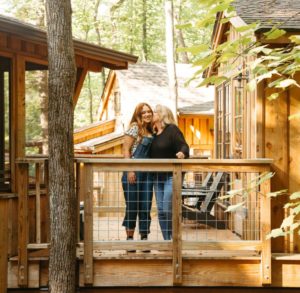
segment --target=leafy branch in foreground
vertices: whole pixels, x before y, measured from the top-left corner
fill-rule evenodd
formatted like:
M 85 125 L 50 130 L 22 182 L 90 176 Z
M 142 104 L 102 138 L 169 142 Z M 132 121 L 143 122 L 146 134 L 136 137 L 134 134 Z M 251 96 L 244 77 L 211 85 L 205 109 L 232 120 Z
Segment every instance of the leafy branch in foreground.
M 292 35 L 287 38 L 285 30 L 280 28 L 285 23 L 278 23 L 262 35 L 258 35 L 257 32 L 261 25 L 260 23 L 254 23 L 235 28 L 238 34 L 238 38 L 230 38 L 219 44 L 213 44 L 213 46 L 202 44 L 185 49 L 196 56 L 193 65 L 198 69 L 191 80 L 201 77 L 201 81 L 198 86 L 204 86 L 210 84 L 217 86 L 228 80 L 235 71 L 235 74 L 244 73 L 248 70 L 250 79 L 247 85 L 247 89 L 251 91 L 255 90 L 260 82 L 265 81 L 268 87 L 274 91 L 266 98 L 272 100 L 277 99 L 281 93 L 293 87 L 300 87 L 296 77 L 300 72 L 300 35 Z M 206 11 L 205 17 L 193 25 L 200 31 L 215 23 L 217 15 L 221 24 L 231 21 L 236 15 L 234 7 L 234 0 L 199 0 L 199 9 Z M 288 234 L 299 228 L 300 224 L 299 220 L 300 206 L 300 192 L 295 192 L 289 196 L 290 202 L 283 208 L 290 209 L 290 215 L 283 220 L 280 228 L 272 230 L 268 237 L 274 237 L 283 236 Z M 239 190 L 232 190 L 222 199 L 229 199 L 237 195 L 242 196 L 242 202 L 228 207 L 226 211 L 231 212 L 235 211 L 244 205 L 247 197 L 259 184 L 258 180 L 253 186 L 253 182 L 249 185 Z M 273 47 L 267 44 L 277 39 L 283 37 L 290 41 L 288 46 L 277 47 Z M 282 194 L 286 194 L 286 190 L 274 192 L 269 194 L 273 198 Z M 289 120 L 300 118 L 300 112 L 289 116 Z M 288 19 L 295 17 L 300 12 L 294 12 L 296 13 Z M 215 69 L 221 66 L 221 70 L 217 73 Z M 269 177 L 263 174 L 263 178 Z M 207 77 L 202 79 L 203 75 Z

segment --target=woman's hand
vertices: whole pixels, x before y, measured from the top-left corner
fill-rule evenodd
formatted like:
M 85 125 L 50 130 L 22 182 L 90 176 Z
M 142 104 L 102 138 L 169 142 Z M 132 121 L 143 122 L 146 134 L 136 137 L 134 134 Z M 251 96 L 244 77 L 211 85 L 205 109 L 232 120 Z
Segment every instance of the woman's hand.
M 181 152 L 176 153 L 176 157 L 179 159 L 184 159 L 185 157 L 184 153 L 180 151 Z
M 136 182 L 136 177 L 135 172 L 131 171 L 132 172 L 128 172 L 127 177 L 127 181 L 128 179 L 129 184 L 135 184 Z

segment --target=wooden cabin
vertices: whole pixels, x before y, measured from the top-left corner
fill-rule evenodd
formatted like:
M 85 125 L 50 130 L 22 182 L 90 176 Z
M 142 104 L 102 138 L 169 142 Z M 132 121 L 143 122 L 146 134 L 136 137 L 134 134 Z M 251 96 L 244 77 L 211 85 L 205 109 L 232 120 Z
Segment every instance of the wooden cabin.
M 105 121 L 108 119 L 115 119 L 115 133 L 122 133 L 127 128 L 134 109 L 137 104 L 141 102 L 146 102 L 153 106 L 160 103 L 174 109 L 175 102 L 171 101 L 169 95 L 167 71 L 165 64 L 145 63 L 138 63 L 134 65 L 130 65 L 128 69 L 123 71 L 111 71 L 107 79 L 106 85 L 102 95 L 99 110 L 99 121 Z M 177 64 L 176 67 L 178 82 L 178 104 L 177 113 L 179 126 L 192 150 L 193 155 L 212 157 L 213 152 L 214 122 L 214 117 L 213 88 L 196 88 L 194 81 L 187 85 L 188 80 L 193 76 L 193 70 L 189 64 Z M 96 146 L 103 143 L 103 139 L 93 141 L 95 147 L 88 141 L 79 145 L 75 145 L 75 150 L 86 149 L 90 148 L 91 153 L 101 153 L 103 148 Z M 88 127 L 81 130 L 77 130 L 77 136 L 81 131 L 83 137 L 90 127 Z M 115 150 L 109 150 L 105 148 L 105 153 L 115 153 Z M 122 143 L 122 139 L 117 142 Z
M 243 201 L 237 196 L 231 200 L 219 198 L 233 185 L 228 184 L 228 178 L 235 178 L 234 188 L 239 188 L 270 169 L 272 160 L 266 159 L 239 159 L 137 160 L 113 158 L 104 155 L 78 154 L 74 162 L 76 166 L 76 190 L 79 202 L 77 211 L 79 228 L 77 246 L 78 288 L 105 287 L 156 287 L 205 287 L 227 286 L 248 287 L 299 287 L 299 258 L 288 254 L 271 254 L 271 241 L 265 238 L 271 227 L 271 204 L 267 194 L 270 190 L 270 180 L 260 182 Z M 10 121 L 9 128 L 5 122 L 0 124 L 2 128 L 9 129 L 1 143 L 2 165 L 2 189 L 0 196 L 0 293 L 15 288 L 48 289 L 49 229 L 48 158 L 44 156 L 33 156 L 26 152 L 25 122 L 26 92 L 26 75 L 29 70 L 47 70 L 46 33 L 13 19 L 0 17 L 1 91 L 2 121 Z M 124 215 L 123 194 L 120 178 L 125 171 L 173 172 L 172 220 L 172 240 L 163 241 L 156 210 L 152 211 L 151 231 L 148 241 L 139 241 L 138 230 L 133 241 L 126 241 L 122 220 Z M 78 96 L 86 70 L 100 70 L 104 66 L 114 69 L 127 68 L 129 63 L 137 61 L 134 56 L 75 41 L 76 58 L 79 70 L 74 98 Z M 107 120 L 74 135 L 79 143 L 86 139 L 97 139 L 99 128 L 103 137 L 113 134 L 111 124 L 118 124 Z M 182 174 L 192 172 L 199 178 L 198 187 L 192 183 L 182 188 Z M 236 212 L 224 213 L 229 204 L 241 204 Z M 109 140 L 102 142 L 109 150 Z M 127 250 L 137 250 L 133 254 Z
M 215 159 L 243 159 L 266 158 L 274 159 L 271 168 L 276 173 L 271 182 L 272 191 L 288 189 L 289 194 L 300 190 L 299 156 L 300 148 L 299 132 L 300 134 L 299 119 L 289 120 L 289 116 L 298 113 L 300 108 L 300 90 L 295 86 L 279 93 L 279 98 L 271 101 L 266 98 L 277 90 L 267 87 L 271 80 L 264 80 L 257 85 L 255 91 L 248 91 L 246 87 L 249 80 L 250 70 L 246 65 L 248 61 L 240 57 L 236 61 L 236 70 L 229 73 L 225 71 L 225 66 L 213 66 L 206 71 L 206 77 L 215 75 L 228 76 L 229 80 L 224 82 L 215 88 Z M 290 43 L 289 36 L 293 34 L 300 35 L 300 17 L 298 13 L 300 7 L 298 1 L 247 1 L 239 0 L 234 3 L 238 16 L 230 19 L 228 23 L 222 21 L 223 13 L 218 13 L 215 23 L 212 38 L 212 47 L 214 48 L 226 41 L 239 39 L 240 34 L 236 29 L 257 21 L 261 23 L 253 38 L 273 48 L 285 47 Z M 298 230 L 289 236 L 272 239 L 272 257 L 275 267 L 283 266 L 283 259 L 289 259 L 290 267 L 300 269 L 300 235 Z M 284 211 L 283 206 L 287 200 L 287 196 L 272 200 L 271 219 L 272 228 L 279 228 L 283 219 L 290 211 Z M 270 29 L 279 22 L 279 28 L 284 29 L 287 33 L 278 39 L 269 41 L 265 39 L 263 33 Z M 281 258 L 275 254 L 290 253 L 288 258 Z M 291 280 L 291 285 L 300 286 L 297 280 Z M 300 82 L 299 72 L 295 77 L 298 82 Z

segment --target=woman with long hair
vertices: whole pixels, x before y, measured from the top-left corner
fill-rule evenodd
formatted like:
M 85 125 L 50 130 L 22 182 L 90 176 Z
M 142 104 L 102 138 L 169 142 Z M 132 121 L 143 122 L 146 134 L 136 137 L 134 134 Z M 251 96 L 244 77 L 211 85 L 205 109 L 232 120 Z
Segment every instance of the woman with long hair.
M 122 185 L 124 192 L 126 206 L 126 210 L 123 225 L 126 230 L 127 240 L 133 240 L 137 219 L 138 216 L 139 230 L 141 240 L 147 240 L 150 229 L 151 218 L 150 213 L 152 204 L 153 190 L 153 184 L 151 174 L 148 172 L 136 172 L 130 171 L 124 173 L 122 177 Z M 153 112 L 150 106 L 146 103 L 139 103 L 136 107 L 130 122 L 128 130 L 125 133 L 124 145 L 123 150 L 125 158 L 148 158 L 151 145 L 153 139 L 152 124 Z M 135 250 L 128 250 L 128 252 L 135 252 Z
M 156 105 L 153 116 L 153 124 L 155 131 L 155 133 L 151 148 L 150 155 L 151 158 L 166 158 L 175 159 L 173 158 L 183 159 L 189 157 L 189 147 L 181 131 L 177 126 L 172 112 L 168 107 L 161 105 Z M 173 176 L 171 172 L 160 172 L 154 175 L 153 181 L 158 211 L 158 217 L 160 226 L 164 240 L 168 240 L 172 239 L 172 205 L 173 183 Z

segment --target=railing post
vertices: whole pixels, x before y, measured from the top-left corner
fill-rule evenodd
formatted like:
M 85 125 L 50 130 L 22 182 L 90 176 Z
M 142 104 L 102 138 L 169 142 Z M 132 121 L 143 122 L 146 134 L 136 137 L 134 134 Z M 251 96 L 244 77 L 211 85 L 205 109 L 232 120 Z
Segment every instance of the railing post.
M 49 186 L 49 161 L 47 158 L 44 163 L 44 179 L 46 198 L 46 212 L 46 221 L 45 225 L 47 233 L 46 238 L 46 242 L 49 243 L 50 241 L 50 205 Z
M 41 201 L 40 178 L 41 180 L 40 172 L 41 174 L 40 168 L 40 164 L 39 162 L 35 164 L 35 182 L 36 196 L 35 201 L 36 199 L 36 243 L 41 243 Z
M 87 285 L 93 285 L 93 171 L 92 164 L 86 163 L 83 168 L 83 173 L 80 175 L 83 175 L 82 186 L 81 190 L 84 200 L 84 283 Z
M 18 190 L 18 285 L 21 287 L 27 287 L 28 283 L 28 253 L 27 249 L 28 239 L 29 226 L 28 219 L 28 163 L 18 163 L 17 166 Z
M 0 293 L 6 293 L 7 291 L 7 280 L 8 276 L 7 274 L 8 252 L 8 199 L 1 199 L 0 197 Z
M 267 234 L 271 231 L 271 205 L 270 198 L 266 196 L 270 191 L 270 179 L 261 184 L 261 238 L 262 244 L 261 261 L 262 285 L 268 285 L 272 283 L 271 276 L 271 240 L 266 238 Z M 269 167 L 266 171 L 270 171 Z
M 173 171 L 173 200 L 172 204 L 173 208 L 172 219 L 172 224 L 173 230 L 172 228 L 173 248 L 173 284 L 178 285 L 182 284 L 182 240 L 181 225 L 182 215 L 181 200 L 182 178 L 182 168 L 181 164 L 175 164 Z

